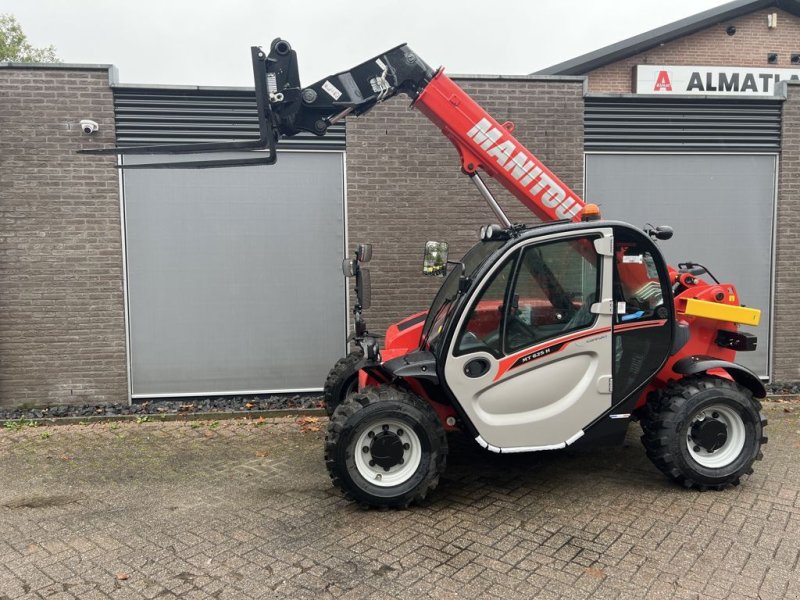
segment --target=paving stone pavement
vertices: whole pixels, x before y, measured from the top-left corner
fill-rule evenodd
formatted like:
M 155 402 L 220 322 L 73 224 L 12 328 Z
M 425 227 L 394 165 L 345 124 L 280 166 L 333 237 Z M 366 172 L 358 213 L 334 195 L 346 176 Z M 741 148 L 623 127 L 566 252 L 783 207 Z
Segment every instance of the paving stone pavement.
M 688 492 L 668 482 L 647 460 L 638 441 L 639 427 L 632 425 L 626 446 L 598 451 L 571 451 L 505 456 L 490 455 L 462 438 L 453 437 L 448 472 L 427 504 L 404 511 L 365 511 L 343 500 L 331 486 L 321 458 L 325 419 L 291 418 L 258 422 L 135 423 L 37 427 L 0 431 L 0 600 L 23 598 L 315 598 L 666 598 L 800 598 L 800 406 L 784 413 L 784 404 L 768 407 L 770 442 L 754 474 L 737 487 L 720 492 Z

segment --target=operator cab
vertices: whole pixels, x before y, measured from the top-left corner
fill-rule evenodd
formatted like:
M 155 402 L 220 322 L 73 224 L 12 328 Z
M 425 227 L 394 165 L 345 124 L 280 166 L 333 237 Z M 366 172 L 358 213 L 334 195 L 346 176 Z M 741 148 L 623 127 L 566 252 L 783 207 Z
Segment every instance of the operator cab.
M 423 330 L 420 349 L 434 354 L 439 381 L 464 421 L 471 424 L 479 443 L 497 451 L 515 452 L 562 447 L 575 442 L 603 421 L 602 437 L 623 435 L 637 394 L 667 361 L 672 343 L 674 311 L 668 270 L 659 251 L 647 234 L 625 223 L 602 221 L 551 224 L 529 229 L 482 229 L 483 239 L 453 266 L 432 305 Z M 441 245 L 436 247 L 439 272 L 445 272 L 448 262 Z

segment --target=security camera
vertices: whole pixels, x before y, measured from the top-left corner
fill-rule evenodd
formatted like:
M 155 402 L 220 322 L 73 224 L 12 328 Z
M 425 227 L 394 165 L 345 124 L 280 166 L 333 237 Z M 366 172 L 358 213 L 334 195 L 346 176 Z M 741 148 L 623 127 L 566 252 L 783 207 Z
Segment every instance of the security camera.
M 98 131 L 99 127 L 98 123 L 92 120 L 85 119 L 80 121 L 80 125 L 82 130 L 84 134 L 91 134 Z

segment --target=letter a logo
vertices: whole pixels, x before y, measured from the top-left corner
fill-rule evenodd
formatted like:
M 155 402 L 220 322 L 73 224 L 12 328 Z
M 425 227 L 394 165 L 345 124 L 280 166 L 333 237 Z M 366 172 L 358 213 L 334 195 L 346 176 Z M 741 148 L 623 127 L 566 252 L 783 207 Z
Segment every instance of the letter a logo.
M 668 73 L 664 70 L 660 70 L 653 91 L 672 91 L 672 88 Z

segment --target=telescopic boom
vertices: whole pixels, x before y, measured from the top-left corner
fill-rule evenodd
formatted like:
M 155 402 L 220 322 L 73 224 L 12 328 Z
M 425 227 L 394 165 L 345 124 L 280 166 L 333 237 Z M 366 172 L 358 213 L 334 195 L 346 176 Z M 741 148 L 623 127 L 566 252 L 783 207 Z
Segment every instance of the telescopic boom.
M 129 165 L 123 168 L 200 168 L 273 164 L 277 159 L 275 145 L 279 136 L 292 136 L 302 131 L 324 136 L 329 127 L 346 116 L 364 114 L 380 103 L 399 94 L 406 94 L 412 101 L 412 105 L 432 121 L 455 146 L 460 156 L 461 169 L 472 178 L 479 190 L 505 226 L 511 225 L 478 175 L 480 169 L 495 179 L 543 221 L 564 220 L 579 221 L 584 202 L 512 135 L 514 125 L 510 122 L 499 123 L 441 70 L 433 70 L 404 43 L 346 71 L 337 73 L 306 87 L 300 85 L 296 53 L 287 41 L 278 38 L 272 42 L 268 55 L 258 46 L 251 49 L 254 71 L 260 138 L 253 142 L 160 145 L 83 151 L 89 153 L 134 154 L 176 154 L 261 149 L 269 150 L 266 155 L 254 158 Z

